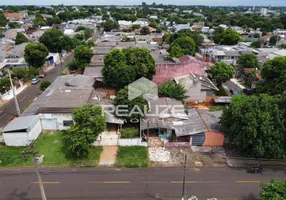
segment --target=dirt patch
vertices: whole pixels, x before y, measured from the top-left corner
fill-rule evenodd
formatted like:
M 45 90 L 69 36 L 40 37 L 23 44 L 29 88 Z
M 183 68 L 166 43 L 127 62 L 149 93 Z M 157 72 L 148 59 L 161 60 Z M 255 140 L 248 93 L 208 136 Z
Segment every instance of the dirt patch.
M 187 166 L 190 167 L 226 167 L 227 165 L 226 160 L 226 154 L 223 148 L 221 147 L 190 147 L 188 148 L 165 148 L 165 152 L 166 151 L 170 152 L 170 157 L 168 161 L 166 162 L 155 162 L 151 160 L 151 166 L 156 167 L 179 167 L 183 166 L 184 162 L 184 155 L 187 154 Z

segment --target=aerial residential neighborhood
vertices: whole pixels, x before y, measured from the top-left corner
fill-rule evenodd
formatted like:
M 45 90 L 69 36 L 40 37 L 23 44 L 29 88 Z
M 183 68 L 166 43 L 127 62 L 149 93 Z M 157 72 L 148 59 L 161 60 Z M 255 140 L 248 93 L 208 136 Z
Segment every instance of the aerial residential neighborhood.
M 228 4 L 203 0 L 197 6 L 183 0 L 179 2 L 115 2 L 76 2 L 69 0 L 36 2 L 29 0 L 20 3 L 4 1 L 0 8 L 0 199 L 68 199 L 154 199 L 213 200 L 279 200 L 286 199 L 286 125 L 285 120 L 286 78 L 286 5 L 284 1 L 239 2 L 229 1 Z

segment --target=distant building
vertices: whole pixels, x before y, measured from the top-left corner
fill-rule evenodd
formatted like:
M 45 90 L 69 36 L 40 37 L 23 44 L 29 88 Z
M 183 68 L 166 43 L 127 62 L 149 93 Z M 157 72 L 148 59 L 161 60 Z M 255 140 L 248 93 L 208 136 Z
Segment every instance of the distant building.
M 261 8 L 260 12 L 261 16 L 267 16 L 267 14 L 268 10 L 265 8 Z
M 6 19 L 11 20 L 21 20 L 25 18 L 24 14 L 22 13 L 4 13 L 4 17 L 5 15 Z

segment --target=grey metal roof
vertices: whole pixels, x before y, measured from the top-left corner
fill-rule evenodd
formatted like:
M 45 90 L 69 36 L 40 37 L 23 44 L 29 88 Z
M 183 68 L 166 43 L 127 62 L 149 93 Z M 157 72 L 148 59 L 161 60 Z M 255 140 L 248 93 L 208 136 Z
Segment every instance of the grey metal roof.
M 101 72 L 101 70 L 104 68 L 102 67 L 86 67 L 84 71 L 84 75 L 89 76 L 96 78 L 96 77 L 100 77 L 102 78 L 103 76 Z
M 24 130 L 28 132 L 32 127 L 30 127 L 39 121 L 39 116 L 37 115 L 31 115 L 29 116 L 21 116 L 17 118 L 16 118 L 9 123 L 6 127 L 1 130 L 2 133 L 14 132 L 17 131 Z
M 226 96 L 223 96 L 219 97 L 215 97 L 213 98 L 216 104 L 217 103 L 230 103 L 231 102 L 231 98 L 233 97 Z
M 22 116 L 34 115 L 38 113 L 39 108 L 43 105 L 50 103 L 49 101 L 50 97 L 49 99 L 47 96 L 55 94 L 54 91 L 58 89 L 63 90 L 86 89 L 93 89 L 94 80 L 93 77 L 81 75 L 68 75 L 64 76 L 59 76 L 42 94 L 25 110 L 22 114 Z M 70 99 L 63 99 L 61 104 L 65 104 L 65 102 L 69 101 L 73 101 L 78 98 L 77 95 L 72 95 L 68 98 L 72 98 Z M 70 86 L 67 86 L 66 83 L 69 83 Z M 80 104 L 77 105 L 81 105 L 81 102 Z M 58 108 L 57 111 L 59 112 Z M 63 107 L 62 110 L 64 110 Z M 74 94 L 77 92 L 73 93 Z

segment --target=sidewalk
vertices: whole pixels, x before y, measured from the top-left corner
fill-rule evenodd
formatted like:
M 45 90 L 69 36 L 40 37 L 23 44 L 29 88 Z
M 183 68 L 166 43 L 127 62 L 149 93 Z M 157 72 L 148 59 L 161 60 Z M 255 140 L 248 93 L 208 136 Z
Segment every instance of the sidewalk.
M 100 159 L 99 166 L 111 166 L 115 164 L 117 154 L 118 146 L 103 146 L 103 152 L 101 154 Z
M 227 164 L 229 167 L 240 168 L 247 168 L 251 166 L 253 166 L 259 163 L 261 165 L 265 168 L 280 168 L 278 169 L 285 168 L 286 170 L 286 160 L 267 159 L 246 158 L 244 157 L 229 157 L 228 155 L 227 160 Z

